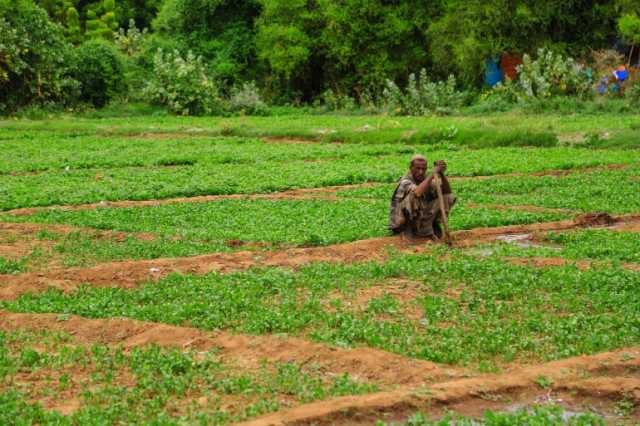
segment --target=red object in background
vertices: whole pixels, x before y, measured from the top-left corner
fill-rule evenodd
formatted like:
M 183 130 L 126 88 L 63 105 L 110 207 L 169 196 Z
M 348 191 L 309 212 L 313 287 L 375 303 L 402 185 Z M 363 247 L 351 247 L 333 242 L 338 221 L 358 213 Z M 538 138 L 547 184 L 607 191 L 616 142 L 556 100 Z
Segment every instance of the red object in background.
M 522 63 L 522 59 L 521 56 L 515 54 L 505 53 L 501 55 L 500 66 L 503 73 L 504 78 L 508 78 L 514 81 L 517 77 L 517 72 L 516 67 Z

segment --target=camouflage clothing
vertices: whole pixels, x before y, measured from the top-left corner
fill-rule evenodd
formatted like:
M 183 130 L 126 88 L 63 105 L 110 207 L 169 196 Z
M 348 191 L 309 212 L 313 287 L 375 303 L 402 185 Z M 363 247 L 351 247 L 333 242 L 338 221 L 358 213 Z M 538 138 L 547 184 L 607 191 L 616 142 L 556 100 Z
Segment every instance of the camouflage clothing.
M 401 178 L 391 200 L 389 227 L 393 233 L 406 233 L 411 236 L 428 237 L 435 235 L 439 237 L 442 235 L 440 228 L 440 210 L 437 198 L 437 188 L 431 182 L 428 189 L 420 198 L 414 192 L 418 184 L 410 172 Z M 447 217 L 456 200 L 451 190 L 448 180 L 443 176 L 442 181 L 442 188 Z

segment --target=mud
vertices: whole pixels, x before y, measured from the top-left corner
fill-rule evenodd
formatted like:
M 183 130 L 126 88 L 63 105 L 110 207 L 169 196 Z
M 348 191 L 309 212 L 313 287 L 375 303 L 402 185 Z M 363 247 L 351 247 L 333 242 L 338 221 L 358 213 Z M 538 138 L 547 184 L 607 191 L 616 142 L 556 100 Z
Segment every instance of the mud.
M 607 229 L 612 231 L 623 232 L 631 232 L 640 233 L 640 222 L 636 223 L 628 223 L 616 224 Z
M 442 382 L 429 386 L 415 387 L 405 386 L 393 391 L 360 396 L 353 396 L 304 405 L 287 411 L 282 411 L 243 423 L 252 426 L 318 424 L 372 424 L 378 419 L 401 421 L 416 411 L 428 411 L 430 415 L 439 416 L 447 410 L 453 410 L 463 415 L 478 416 L 486 409 L 510 409 L 516 404 L 523 406 L 546 400 L 558 402 L 572 398 L 580 402 L 582 393 L 587 396 L 611 404 L 624 397 L 636 404 L 640 401 L 640 346 L 589 356 L 583 356 L 512 370 L 503 374 L 494 374 Z M 545 390 L 536 382 L 543 376 L 550 384 Z M 593 375 L 607 374 L 594 379 Z
M 420 252 L 428 249 L 432 242 L 419 240 L 408 242 L 398 237 L 382 237 L 323 247 L 312 247 L 292 248 L 281 251 L 242 251 L 231 253 L 218 253 L 193 257 L 105 263 L 89 268 L 80 268 L 53 270 L 43 272 L 0 276 L 0 300 L 12 300 L 26 293 L 39 293 L 54 288 L 67 292 L 75 290 L 84 283 L 94 286 L 132 288 L 142 283 L 156 281 L 173 272 L 200 275 L 212 272 L 222 273 L 247 269 L 251 267 L 285 267 L 296 268 L 312 262 L 351 263 L 366 261 L 381 261 L 387 258 L 389 249 L 394 249 L 404 252 Z M 579 218 L 575 221 L 571 220 L 490 228 L 480 228 L 452 233 L 453 245 L 457 247 L 468 247 L 479 243 L 492 241 L 502 235 L 565 230 L 584 226 L 585 221 Z M 638 215 L 615 217 L 616 223 L 630 223 L 640 220 Z
M 245 368 L 259 368 L 262 362 L 293 362 L 304 365 L 317 365 L 325 372 L 337 374 L 349 373 L 351 377 L 384 385 L 416 385 L 463 376 L 468 373 L 463 369 L 442 366 L 426 361 L 413 359 L 370 348 L 341 349 L 290 337 L 236 335 L 224 332 L 208 332 L 193 328 L 145 322 L 121 318 L 99 319 L 86 319 L 81 317 L 52 314 L 23 314 L 0 311 L 0 330 L 20 330 L 37 331 L 44 330 L 69 333 L 77 344 L 96 344 L 117 345 L 127 349 L 153 344 L 161 346 L 201 351 L 215 350 L 222 359 Z

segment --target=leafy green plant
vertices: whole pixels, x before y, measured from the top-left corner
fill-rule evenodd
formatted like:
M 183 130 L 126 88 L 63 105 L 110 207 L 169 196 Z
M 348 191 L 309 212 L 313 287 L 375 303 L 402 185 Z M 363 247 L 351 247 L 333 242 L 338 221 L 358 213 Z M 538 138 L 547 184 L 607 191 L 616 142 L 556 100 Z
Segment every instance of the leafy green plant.
M 519 97 L 524 100 L 549 98 L 555 96 L 568 96 L 573 95 L 583 98 L 587 98 L 593 95 L 592 82 L 582 66 L 576 62 L 573 58 L 565 57 L 550 50 L 538 49 L 536 60 L 527 55 L 523 55 L 523 62 L 518 68 L 518 78 L 517 82 Z
M 250 82 L 248 83 L 243 83 L 241 87 L 235 87 L 232 91 L 228 101 L 227 101 L 230 111 L 243 113 L 249 115 L 266 115 L 268 111 L 267 106 L 261 98 L 255 82 Z
M 210 351 L 193 352 L 174 348 L 163 348 L 153 345 L 134 348 L 128 351 L 99 344 L 77 346 L 69 336 L 42 332 L 11 332 L 0 336 L 1 370 L 7 380 L 15 379 L 17 374 L 29 374 L 35 379 L 21 386 L 21 393 L 9 388 L 0 394 L 0 420 L 12 424 L 74 425 L 99 422 L 116 423 L 132 422 L 137 423 L 180 424 L 223 424 L 240 421 L 279 409 L 284 398 L 288 404 L 299 404 L 337 396 L 368 393 L 379 389 L 375 384 L 353 380 L 347 375 L 334 377 L 317 369 L 310 369 L 293 363 L 266 365 L 254 370 L 239 370 L 234 364 L 223 362 Z M 78 409 L 67 415 L 42 409 L 40 405 L 25 402 L 62 391 L 66 391 L 62 399 L 76 397 L 79 403 Z M 219 397 L 222 392 L 226 401 L 233 401 L 233 405 L 221 406 Z M 38 345 L 41 352 L 34 350 L 34 345 Z M 181 410 L 186 405 L 190 410 Z
M 438 251 L 426 255 L 395 255 L 384 263 L 370 262 L 350 265 L 332 264 L 310 264 L 295 271 L 277 268 L 264 268 L 238 273 L 195 276 L 174 274 L 157 282 L 130 289 L 87 287 L 73 293 L 54 291 L 38 295 L 24 295 L 18 301 L 3 302 L 0 306 L 6 310 L 22 312 L 66 312 L 93 318 L 119 316 L 171 324 L 182 324 L 188 321 L 191 326 L 212 330 L 223 329 L 252 334 L 288 333 L 342 346 L 368 346 L 435 362 L 464 365 L 486 362 L 512 362 L 516 360 L 548 360 L 598 352 L 631 346 L 639 343 L 636 323 L 627 320 L 636 313 L 637 273 L 609 267 L 584 270 L 571 266 L 540 269 L 506 263 L 498 255 L 481 258 L 458 251 L 448 251 L 449 256 L 444 260 Z M 330 304 L 338 291 L 352 293 L 374 285 L 384 286 L 398 277 L 422 282 L 415 298 L 425 297 L 424 314 L 417 317 L 398 315 L 389 318 L 372 311 L 348 304 Z M 462 293 L 454 299 L 444 292 L 442 282 L 461 283 Z
M 116 15 L 116 7 L 115 0 L 102 0 L 101 2 L 90 4 L 87 10 L 86 15 L 87 19 L 85 24 L 86 28 L 86 35 L 90 38 L 101 38 L 110 40 L 113 39 L 114 34 L 118 27 L 118 23 Z
M 202 58 L 196 56 L 190 52 L 184 57 L 177 51 L 164 53 L 160 48 L 156 53 L 154 59 L 153 78 L 144 89 L 145 96 L 150 102 L 165 106 L 173 112 L 183 115 L 197 115 L 218 113 L 222 111 L 222 103 L 216 84 L 207 72 Z
M 126 89 L 126 84 L 124 80 L 124 65 L 119 53 L 112 44 L 101 40 L 89 40 L 76 49 L 76 63 L 74 69 L 74 77 L 81 83 L 80 94 L 80 100 L 96 107 L 103 107 L 111 100 Z
M 134 20 L 130 18 L 127 29 L 120 28 L 115 36 L 114 42 L 120 51 L 131 57 L 135 57 L 141 53 L 145 39 L 148 35 L 148 30 L 146 27 L 141 31 L 137 28 Z
M 45 11 L 29 0 L 0 0 L 0 91 L 3 95 L 0 99 L 0 114 L 10 113 L 23 106 L 34 103 L 42 105 L 51 102 L 64 102 L 69 99 L 73 99 L 77 88 L 77 82 L 68 76 L 68 64 L 72 46 L 65 40 L 62 27 L 50 21 Z
M 382 97 L 382 102 L 384 109 L 393 114 L 402 115 L 412 115 L 417 116 L 435 112 L 441 113 L 456 109 L 462 106 L 465 102 L 466 95 L 462 92 L 458 91 L 456 87 L 456 79 L 450 75 L 447 81 L 433 82 L 429 79 L 425 69 L 422 69 L 418 78 L 414 73 L 409 75 L 408 83 L 406 89 L 403 91 L 392 81 L 388 79 Z
M 17 260 L 7 259 L 4 257 L 0 256 L 0 274 L 12 274 L 22 272 L 25 270 L 25 264 L 24 260 Z

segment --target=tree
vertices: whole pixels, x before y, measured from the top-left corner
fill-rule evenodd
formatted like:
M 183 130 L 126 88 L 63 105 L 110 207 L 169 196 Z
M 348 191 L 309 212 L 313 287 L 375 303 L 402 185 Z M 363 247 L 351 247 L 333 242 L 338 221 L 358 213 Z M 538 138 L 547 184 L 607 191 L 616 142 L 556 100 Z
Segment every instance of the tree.
M 113 39 L 115 31 L 118 29 L 118 22 L 116 18 L 115 4 L 115 0 L 103 0 L 101 4 L 99 3 L 92 4 L 87 11 L 86 32 L 86 36 L 90 38 L 96 38 Z
M 12 111 L 22 106 L 32 103 L 42 103 L 52 101 L 63 101 L 73 94 L 73 89 L 77 87 L 77 83 L 68 77 L 68 65 L 71 52 L 71 47 L 65 39 L 63 28 L 50 20 L 45 10 L 26 0 L 0 0 L 0 111 Z
M 408 74 L 429 66 L 427 31 L 431 18 L 436 11 L 437 3 L 409 0 L 399 1 L 377 0 L 319 0 L 323 17 L 322 42 L 329 66 L 327 72 L 329 81 L 334 89 L 349 94 L 360 94 L 367 89 L 380 89 L 387 78 L 406 81 Z
M 620 33 L 625 40 L 631 44 L 631 47 L 628 60 L 628 65 L 631 62 L 634 50 L 635 45 L 640 44 L 640 18 L 634 13 L 630 14 L 626 14 L 621 17 L 618 22 L 618 28 Z
M 574 56 L 585 54 L 590 48 L 606 47 L 615 31 L 616 5 L 610 1 L 600 0 L 568 0 L 561 2 L 551 0 L 445 0 L 443 13 L 429 28 L 431 52 L 435 67 L 441 74 L 456 73 L 469 85 L 481 83 L 482 69 L 485 59 L 495 54 L 507 51 L 515 53 L 530 53 L 539 48 L 545 47 Z
M 218 80 L 226 81 L 229 86 L 240 80 L 256 78 L 255 53 L 255 38 L 254 23 L 260 13 L 260 7 L 256 0 L 167 0 L 163 5 L 153 25 L 159 36 L 172 40 L 178 40 L 183 46 L 183 53 L 190 50 L 207 61 L 210 69 Z

